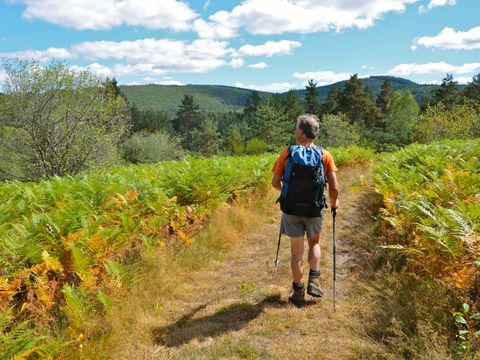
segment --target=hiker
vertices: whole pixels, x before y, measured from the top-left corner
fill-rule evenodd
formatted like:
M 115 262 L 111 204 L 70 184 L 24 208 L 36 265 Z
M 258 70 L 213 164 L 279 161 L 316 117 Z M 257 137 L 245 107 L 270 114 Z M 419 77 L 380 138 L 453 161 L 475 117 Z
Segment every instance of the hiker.
M 328 182 L 328 189 L 331 209 L 337 209 L 339 205 L 338 200 L 339 187 L 336 176 L 337 169 L 330 152 L 315 146 L 313 142 L 319 132 L 319 121 L 317 116 L 309 114 L 302 114 L 297 119 L 297 124 L 294 133 L 296 144 L 281 152 L 273 168 L 273 174 L 272 186 L 281 191 L 280 202 L 282 213 L 280 232 L 290 237 L 291 247 L 291 266 L 293 278 L 292 289 L 289 301 L 297 306 L 302 306 L 305 301 L 305 292 L 303 280 L 304 266 L 303 260 L 304 250 L 304 237 L 306 232 L 309 248 L 308 257 L 309 273 L 307 293 L 314 297 L 323 297 L 323 292 L 320 286 L 320 257 L 321 253 L 319 243 L 323 209 L 326 205 L 323 193 L 325 186 L 325 177 Z M 297 166 L 303 162 L 307 167 Z M 323 175 L 321 170 L 323 164 Z

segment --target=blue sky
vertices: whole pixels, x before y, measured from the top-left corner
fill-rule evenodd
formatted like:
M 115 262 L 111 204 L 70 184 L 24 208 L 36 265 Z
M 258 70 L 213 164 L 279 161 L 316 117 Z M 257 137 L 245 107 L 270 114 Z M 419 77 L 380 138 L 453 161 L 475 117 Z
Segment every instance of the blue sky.
M 285 91 L 291 88 L 302 88 L 311 77 L 321 86 L 345 79 L 356 73 L 363 77 L 374 75 L 389 75 L 402 77 L 421 83 L 440 83 L 445 74 L 450 72 L 459 83 L 466 83 L 480 71 L 480 0 L 263 0 L 225 1 L 215 0 L 189 1 L 165 0 L 0 0 L 0 58 L 38 59 L 42 64 L 49 64 L 53 59 L 66 62 L 75 68 L 88 69 L 102 76 L 115 76 L 120 84 L 215 84 L 245 87 L 271 91 Z M 6 77 L 0 69 L 0 81 Z

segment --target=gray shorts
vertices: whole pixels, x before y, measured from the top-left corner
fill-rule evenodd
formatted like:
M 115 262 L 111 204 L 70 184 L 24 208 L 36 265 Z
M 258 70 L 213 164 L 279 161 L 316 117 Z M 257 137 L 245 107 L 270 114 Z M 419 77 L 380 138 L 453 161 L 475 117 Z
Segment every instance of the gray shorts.
M 319 235 L 322 227 L 322 220 L 323 210 L 320 217 L 309 218 L 282 213 L 281 226 L 281 233 L 291 237 L 300 237 L 304 236 L 306 231 L 307 239 L 311 239 L 314 235 Z

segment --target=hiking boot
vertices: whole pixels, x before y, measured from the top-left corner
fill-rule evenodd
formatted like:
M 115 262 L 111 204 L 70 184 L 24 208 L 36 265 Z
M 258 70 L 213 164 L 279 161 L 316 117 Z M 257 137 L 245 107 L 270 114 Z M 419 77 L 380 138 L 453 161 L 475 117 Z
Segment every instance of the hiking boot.
M 311 269 L 309 272 L 309 276 L 307 290 L 307 294 L 308 294 L 314 297 L 319 297 L 317 298 L 323 297 L 323 292 L 320 287 L 320 271 Z
M 294 283 L 296 282 L 292 283 L 292 292 L 289 297 L 288 299 L 290 303 L 291 303 L 297 307 L 301 307 L 305 305 L 305 293 L 304 284 L 302 283 Z

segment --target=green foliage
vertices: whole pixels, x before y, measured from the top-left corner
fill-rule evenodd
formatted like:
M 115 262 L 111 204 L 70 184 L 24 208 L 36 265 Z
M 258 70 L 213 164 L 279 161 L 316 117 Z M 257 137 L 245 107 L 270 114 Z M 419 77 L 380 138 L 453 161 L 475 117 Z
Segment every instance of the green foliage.
M 445 139 L 461 139 L 476 138 L 480 136 L 480 103 L 470 101 L 466 101 L 463 105 L 455 106 L 453 109 L 449 110 L 441 103 L 434 107 L 428 107 L 424 113 L 420 116 L 420 120 L 413 126 L 413 132 L 412 136 L 414 141 L 425 143 Z
M 377 97 L 376 102 L 377 107 L 381 110 L 383 114 L 386 114 L 388 111 L 391 103 L 393 99 L 393 92 L 391 87 L 391 83 L 387 78 L 382 85 L 381 91 Z
M 6 115 L 7 124 L 0 124 L 1 127 L 7 125 L 13 128 L 8 137 L 0 139 L 7 152 L 0 154 L 1 170 L 6 178 L 30 180 L 57 175 L 75 174 L 92 166 L 110 164 L 117 161 L 117 145 L 127 130 L 129 120 L 125 102 L 122 97 L 116 97 L 114 90 L 105 89 L 103 81 L 87 71 L 76 71 L 61 63 L 53 63 L 45 68 L 34 62 L 16 61 L 3 64 L 7 74 L 4 86 L 5 95 L 0 98 L 0 113 Z M 13 156 L 16 161 L 12 167 L 15 171 L 11 174 L 8 159 L 4 156 Z
M 464 96 L 469 99 L 473 101 L 480 102 L 480 73 L 479 73 L 472 78 L 472 82 L 468 83 L 466 87 L 464 89 Z
M 199 107 L 194 101 L 193 96 L 185 94 L 182 100 L 182 102 L 177 112 L 176 118 L 174 120 L 173 124 L 176 131 L 178 135 L 182 137 L 182 142 L 183 146 L 187 149 L 192 149 L 192 132 L 200 127 L 201 123 L 201 118 L 200 114 Z
M 319 134 L 316 141 L 321 145 L 327 147 L 342 147 L 359 143 L 360 136 L 354 126 L 350 124 L 348 119 L 345 115 L 341 113 L 337 115 L 331 115 L 327 114 L 323 116 L 319 131 Z
M 122 156 L 125 161 L 135 163 L 153 163 L 168 160 L 177 160 L 183 157 L 183 150 L 179 140 L 177 138 L 161 131 L 154 133 L 148 133 L 142 132 L 133 134 L 122 146 Z
M 245 153 L 249 155 L 258 155 L 263 153 L 267 151 L 268 147 L 267 143 L 261 139 L 257 138 L 253 138 L 248 141 L 247 142 L 245 149 Z
M 139 132 L 144 131 L 151 132 L 164 131 L 162 132 L 172 133 L 173 131 L 172 119 L 167 113 L 163 111 L 145 110 L 140 110 L 134 105 L 130 107 L 132 125 L 131 132 Z
M 409 92 L 396 92 L 393 96 L 388 108 L 385 121 L 386 124 L 385 128 L 386 138 L 384 142 L 398 146 L 403 146 L 409 144 L 411 141 L 411 133 L 413 124 L 418 122 L 418 118 L 420 109 L 412 94 Z
M 451 111 L 460 101 L 460 93 L 458 87 L 458 83 L 453 80 L 452 74 L 448 74 L 444 79 L 443 77 L 441 86 L 437 89 L 432 97 L 429 101 L 429 106 L 434 106 L 440 103 L 442 103 L 445 109 Z
M 244 142 L 242 138 L 241 132 L 239 127 L 235 125 L 234 125 L 230 127 L 226 140 L 226 146 L 229 152 L 236 155 L 242 154 L 244 151 L 244 146 L 243 144 Z
M 191 150 L 204 156 L 211 156 L 219 153 L 220 146 L 221 142 L 220 135 L 218 131 L 218 125 L 216 121 L 205 117 L 202 121 L 199 129 L 193 129 L 191 136 L 191 144 L 190 148 Z
M 252 125 L 253 135 L 255 137 L 263 139 L 268 145 L 271 148 L 282 146 L 286 146 L 290 141 L 293 132 L 294 126 L 288 119 L 286 115 L 276 109 L 269 101 L 264 101 L 259 107 L 255 115 L 254 122 Z
M 305 112 L 311 114 L 316 115 L 318 116 L 320 112 L 320 104 L 318 99 L 319 93 L 317 87 L 317 83 L 312 79 L 308 81 L 308 85 L 306 85 L 305 94 Z

